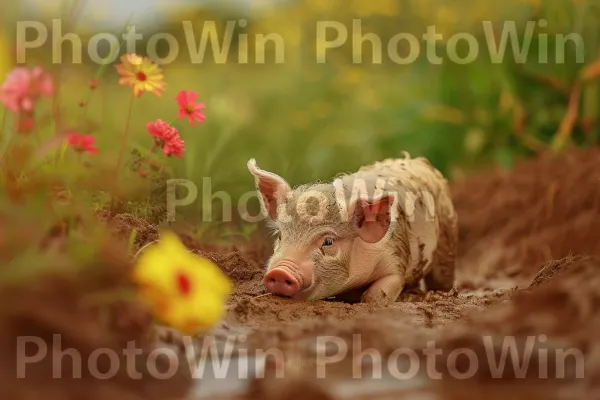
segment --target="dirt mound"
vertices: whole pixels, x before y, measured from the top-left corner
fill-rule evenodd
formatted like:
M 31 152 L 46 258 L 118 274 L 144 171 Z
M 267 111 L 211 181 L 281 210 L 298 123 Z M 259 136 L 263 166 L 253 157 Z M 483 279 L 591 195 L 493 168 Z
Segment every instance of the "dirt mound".
M 158 240 L 159 236 L 159 231 L 157 227 L 145 221 L 130 214 L 119 214 L 112 217 L 107 211 L 100 211 L 96 213 L 99 221 L 106 223 L 109 227 L 113 235 L 126 243 L 134 234 L 134 249 L 138 249 L 147 244 Z
M 543 284 L 558 278 L 562 274 L 568 272 L 573 274 L 581 268 L 587 268 L 591 258 L 579 255 L 574 256 L 569 256 L 559 260 L 550 261 L 539 271 L 530 284 L 529 289 L 534 289 Z
M 469 326 L 470 330 L 475 326 L 479 329 L 510 335 L 545 334 L 550 336 L 574 339 L 578 337 L 590 339 L 595 337 L 593 326 L 600 323 L 600 315 L 596 312 L 600 304 L 600 293 L 597 289 L 600 284 L 600 259 L 592 257 L 571 256 L 566 258 L 548 263 L 542 268 L 538 278 L 529 288 L 516 291 L 511 301 L 496 308 L 492 307 L 484 314 L 478 317 L 475 324 Z
M 491 308 L 471 321 L 451 327 L 440 336 L 446 354 L 459 349 L 472 349 L 478 360 L 484 360 L 491 355 L 499 360 L 507 345 L 517 343 L 523 355 L 529 354 L 527 368 L 519 371 L 515 367 L 494 371 L 490 363 L 480 363 L 475 376 L 478 380 L 503 379 L 504 385 L 515 384 L 514 392 L 518 393 L 518 384 L 505 381 L 527 378 L 561 386 L 561 391 L 570 394 L 563 398 L 595 398 L 592 393 L 600 394 L 600 344 L 597 339 L 597 333 L 600 328 L 600 315 L 596 312 L 600 306 L 600 294 L 597 289 L 600 284 L 600 259 L 576 256 L 547 263 L 529 289 L 517 291 L 511 301 Z
M 459 218 L 460 234 L 461 238 L 459 248 L 459 279 L 468 281 L 474 276 L 486 279 L 497 277 L 522 278 L 521 283 L 526 282 L 537 273 L 537 266 L 554 259 L 559 259 L 572 254 L 600 255 L 600 242 L 596 239 L 600 224 L 600 148 L 586 150 L 576 149 L 557 156 L 545 155 L 539 158 L 520 162 L 512 171 L 495 170 L 481 173 L 453 185 L 452 191 Z
M 262 281 L 262 277 L 264 270 L 264 262 L 269 255 L 265 256 L 266 250 L 266 244 L 262 241 L 251 246 L 239 247 L 232 245 L 225 248 L 223 246 L 213 245 L 203 243 L 188 233 L 175 230 L 184 245 L 194 253 L 209 259 L 219 266 L 222 270 L 234 283 L 235 295 L 258 295 L 266 293 Z M 111 217 L 108 213 L 98 213 L 99 219 L 107 224 L 114 235 L 124 241 L 128 241 L 135 234 L 134 250 L 138 250 L 157 241 L 160 235 L 159 229 L 145 221 L 130 214 L 120 214 Z
M 243 295 L 258 295 L 264 293 L 265 289 L 262 280 L 264 270 L 257 262 L 247 257 L 238 250 L 231 252 L 224 253 L 208 252 L 195 249 L 193 251 L 198 254 L 209 259 L 219 266 L 224 273 L 231 279 L 234 284 L 235 290 L 234 296 Z
M 184 369 L 176 371 L 171 379 L 161 380 L 148 372 L 149 365 L 156 366 L 161 372 L 169 369 L 166 360 L 157 359 L 155 364 L 147 363 L 149 355 L 154 347 L 152 317 L 136 302 L 121 296 L 131 290 L 129 279 L 130 263 L 114 243 L 107 243 L 93 265 L 73 267 L 66 258 L 63 264 L 49 256 L 49 267 L 38 266 L 43 272 L 34 280 L 18 281 L 0 290 L 0 372 L 0 397 L 10 399 L 30 399 L 34 398 L 59 399 L 85 398 L 90 399 L 173 399 L 183 397 L 192 382 Z M 140 379 L 131 374 L 129 361 L 124 352 L 131 342 L 139 352 L 132 366 L 144 377 Z

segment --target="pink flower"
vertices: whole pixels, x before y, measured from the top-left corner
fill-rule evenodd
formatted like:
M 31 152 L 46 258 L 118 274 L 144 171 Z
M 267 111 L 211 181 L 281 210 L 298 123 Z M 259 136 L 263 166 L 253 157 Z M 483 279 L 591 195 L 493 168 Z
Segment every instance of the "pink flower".
M 179 111 L 178 118 L 181 119 L 187 117 L 191 126 L 194 126 L 194 121 L 203 122 L 206 117 L 202 111 L 205 107 L 205 103 L 195 103 L 198 97 L 198 93 L 193 91 L 187 91 L 183 90 L 178 93 L 176 98 L 180 108 Z
M 168 156 L 173 155 L 177 156 L 177 157 L 181 158 L 184 151 L 184 141 L 177 137 L 168 142 L 165 142 L 163 148 L 163 153 Z
M 173 127 L 161 119 L 158 119 L 154 122 L 149 122 L 147 125 L 147 130 L 154 138 L 166 141 L 172 140 L 171 139 L 176 136 L 179 136 L 179 133 L 176 128 Z
M 162 146 L 163 153 L 168 156 L 174 155 L 181 158 L 184 150 L 184 142 L 181 138 L 177 129 L 160 119 L 158 119 L 154 122 L 147 123 L 147 130 L 154 138 L 157 146 Z
M 40 67 L 35 67 L 31 69 L 24 67 L 17 67 L 11 71 L 4 82 L 0 87 L 0 102 L 13 112 L 22 112 L 31 113 L 38 98 L 42 95 L 50 97 L 54 94 L 54 86 L 52 77 L 48 74 Z
M 91 154 L 97 153 L 98 149 L 95 145 L 95 137 L 91 135 L 87 135 L 76 133 L 69 133 L 67 141 L 68 145 L 78 152 L 87 152 Z

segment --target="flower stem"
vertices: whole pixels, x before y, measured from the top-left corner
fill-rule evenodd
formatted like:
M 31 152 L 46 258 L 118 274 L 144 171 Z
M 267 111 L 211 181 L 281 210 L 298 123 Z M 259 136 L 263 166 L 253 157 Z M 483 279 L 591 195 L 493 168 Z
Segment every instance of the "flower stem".
M 118 180 L 118 176 L 122 161 L 124 151 L 127 141 L 129 135 L 131 119 L 133 104 L 135 99 L 135 95 L 136 94 L 132 93 L 129 104 L 128 109 L 126 120 L 125 130 L 123 136 L 121 146 L 119 151 L 115 174 L 115 182 L 119 181 Z
M 88 110 L 89 103 L 91 100 L 93 92 L 98 89 L 93 89 L 89 88 L 88 91 L 87 95 L 84 100 L 81 100 L 84 102 L 83 109 L 81 114 L 81 118 L 80 123 L 82 127 L 85 122 Z
M 11 140 L 12 136 L 10 130 L 5 133 L 5 129 L 7 117 L 8 112 L 7 112 L 6 108 L 3 108 L 2 116 L 2 120 L 0 130 L 0 159 L 3 159 L 5 155 Z
M 6 119 L 7 110 L 3 106 L 2 111 L 2 115 L 0 125 L 0 137 L 3 137 L 4 135 L 4 130 Z

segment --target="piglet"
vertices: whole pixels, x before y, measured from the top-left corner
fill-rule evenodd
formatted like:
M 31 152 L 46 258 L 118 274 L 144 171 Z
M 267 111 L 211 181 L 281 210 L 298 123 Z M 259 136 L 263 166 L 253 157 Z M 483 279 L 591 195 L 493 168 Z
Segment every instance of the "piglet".
M 262 211 L 274 233 L 274 252 L 268 262 L 264 282 L 269 292 L 299 300 L 313 300 L 327 298 L 357 290 L 361 293 L 361 302 L 372 303 L 395 302 L 404 289 L 425 284 L 427 290 L 449 291 L 453 288 L 457 239 L 457 219 L 447 181 L 439 171 L 425 158 L 412 158 L 406 152 L 403 158 L 385 160 L 359 169 L 356 173 L 340 175 L 329 183 L 311 183 L 292 188 L 281 176 L 259 169 L 254 159 L 249 160 L 248 167 L 255 179 Z

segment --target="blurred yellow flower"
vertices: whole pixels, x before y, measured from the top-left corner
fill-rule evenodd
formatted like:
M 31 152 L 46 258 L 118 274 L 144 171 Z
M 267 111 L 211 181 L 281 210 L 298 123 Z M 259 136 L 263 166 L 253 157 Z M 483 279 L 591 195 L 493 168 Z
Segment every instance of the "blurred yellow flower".
M 434 17 L 434 21 L 437 33 L 443 36 L 443 40 L 448 40 L 451 35 L 455 33 L 455 30 L 459 22 L 458 16 L 454 9 L 448 6 L 442 5 L 435 10 Z M 467 23 L 464 20 L 463 23 Z
M 139 97 L 145 92 L 151 92 L 159 96 L 164 92 L 165 88 L 164 76 L 160 67 L 147 57 L 142 57 L 132 53 L 121 56 L 121 63 L 115 66 L 120 76 L 119 84 L 131 87 L 134 91 L 135 95 Z
M 353 0 L 351 8 L 353 13 L 360 17 L 367 17 L 372 15 L 393 16 L 397 15 L 399 11 L 399 2 L 396 0 L 381 0 L 373 1 L 357 0 Z
M 475 154 L 479 153 L 485 144 L 485 133 L 481 129 L 477 128 L 470 128 L 465 135 L 464 142 L 465 149 L 471 154 Z
M 151 308 L 157 318 L 164 323 L 180 330 L 186 334 L 195 334 L 205 331 L 218 322 L 223 317 L 225 301 L 232 290 L 232 284 L 219 268 L 209 260 L 191 253 L 180 241 L 178 237 L 172 232 L 165 232 L 158 243 L 143 252 L 136 265 L 133 274 L 133 281 L 139 285 L 139 293 L 141 300 Z

